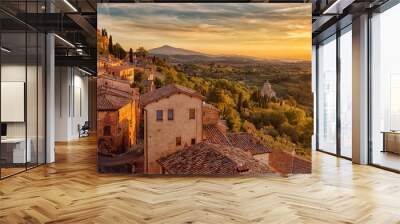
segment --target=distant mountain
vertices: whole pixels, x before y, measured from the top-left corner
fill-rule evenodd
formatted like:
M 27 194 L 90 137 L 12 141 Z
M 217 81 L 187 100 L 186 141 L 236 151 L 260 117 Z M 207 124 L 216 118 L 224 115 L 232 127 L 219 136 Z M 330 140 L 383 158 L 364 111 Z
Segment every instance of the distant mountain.
M 271 60 L 258 58 L 254 57 L 237 55 L 212 55 L 194 51 L 180 48 L 176 48 L 168 45 L 164 45 L 164 46 L 152 49 L 151 48 L 148 52 L 153 55 L 157 55 L 159 57 L 167 59 L 170 63 L 209 63 L 213 62 L 217 63 L 234 64 L 275 64 L 280 63 L 278 64 L 284 63 L 282 64 L 289 63 L 302 63 L 305 61 L 289 60 Z
M 158 55 L 168 55 L 166 56 L 172 55 L 176 55 L 195 56 L 209 56 L 206 54 L 202 53 L 185 49 L 172 47 L 168 45 L 164 45 L 164 46 L 156 48 L 149 50 L 150 55 L 151 54 Z

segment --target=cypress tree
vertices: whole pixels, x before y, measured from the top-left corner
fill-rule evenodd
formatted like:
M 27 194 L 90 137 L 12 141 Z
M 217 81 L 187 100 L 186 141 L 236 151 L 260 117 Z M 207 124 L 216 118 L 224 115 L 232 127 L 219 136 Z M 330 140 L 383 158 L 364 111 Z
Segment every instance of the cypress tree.
M 109 47 L 108 45 L 109 51 L 110 52 L 108 53 L 113 54 L 113 44 L 112 37 L 110 34 L 109 43 Z
M 130 63 L 133 63 L 133 52 L 132 48 L 130 48 L 129 53 L 129 59 Z

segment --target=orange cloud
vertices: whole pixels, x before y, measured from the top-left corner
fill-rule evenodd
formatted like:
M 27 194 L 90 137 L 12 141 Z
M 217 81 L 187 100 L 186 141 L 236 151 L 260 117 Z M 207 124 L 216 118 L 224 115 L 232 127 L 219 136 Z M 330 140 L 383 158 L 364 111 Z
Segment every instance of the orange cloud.
M 167 44 L 171 46 L 213 54 L 223 54 L 244 55 L 263 58 L 311 60 L 311 4 L 239 3 L 222 3 L 164 4 L 160 3 L 150 4 L 98 4 L 98 27 L 107 29 L 114 39 L 126 48 L 137 48 L 141 46 L 150 49 Z

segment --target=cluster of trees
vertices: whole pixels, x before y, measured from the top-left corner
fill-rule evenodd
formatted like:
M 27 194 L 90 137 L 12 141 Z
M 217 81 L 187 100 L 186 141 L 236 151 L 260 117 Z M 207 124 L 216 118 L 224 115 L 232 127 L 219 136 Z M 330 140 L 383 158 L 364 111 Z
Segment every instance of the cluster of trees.
M 157 87 L 168 84 L 175 83 L 194 89 L 206 96 L 206 101 L 217 107 L 221 112 L 222 118 L 226 120 L 230 130 L 234 132 L 244 131 L 250 128 L 255 130 L 257 135 L 271 144 L 278 145 L 289 150 L 294 150 L 302 155 L 310 155 L 311 137 L 313 129 L 313 123 L 312 116 L 304 109 L 298 106 L 296 101 L 292 96 L 285 99 L 262 97 L 258 88 L 249 88 L 245 83 L 221 78 L 215 78 L 192 75 L 187 75 L 177 66 L 168 64 L 165 60 L 157 59 L 157 70 L 165 76 L 165 80 L 157 80 Z
M 108 55 L 110 54 L 117 58 L 121 59 L 125 59 L 128 56 L 131 63 L 133 62 L 133 53 L 131 48 L 129 52 L 128 52 L 118 43 L 114 44 L 112 35 L 108 35 L 106 29 L 101 29 L 100 33 L 100 37 L 99 35 L 97 36 L 98 40 L 98 53 L 101 55 Z M 104 48 L 102 44 L 103 43 L 107 40 L 107 36 L 108 38 L 108 42 L 107 44 L 108 48 Z
M 113 41 L 112 35 L 108 36 L 107 30 L 103 29 L 102 28 L 100 35 L 97 36 L 98 40 L 98 54 L 103 55 L 108 55 L 110 54 L 116 57 L 116 58 L 123 59 L 127 56 L 127 53 L 122 46 L 118 43 L 114 44 Z M 103 46 L 103 44 L 107 44 L 105 45 L 109 47 L 108 48 Z M 108 43 L 104 43 L 107 41 L 109 42 Z M 107 40 L 107 36 L 108 38 L 108 40 Z
M 265 62 L 267 63 L 253 64 L 204 63 L 178 64 L 178 69 L 191 76 L 196 76 L 214 78 L 222 78 L 237 82 L 243 83 L 252 90 L 260 89 L 266 81 L 270 82 L 279 98 L 286 99 L 290 99 L 296 101 L 298 107 L 305 109 L 310 116 L 312 114 L 313 106 L 313 97 L 311 93 L 311 66 L 309 62 L 287 63 L 289 62 Z

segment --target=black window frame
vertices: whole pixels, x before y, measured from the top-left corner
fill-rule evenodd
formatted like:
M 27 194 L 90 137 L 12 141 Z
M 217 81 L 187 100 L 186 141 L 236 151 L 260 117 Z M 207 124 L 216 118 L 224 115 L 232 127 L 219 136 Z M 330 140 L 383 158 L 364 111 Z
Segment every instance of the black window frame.
M 196 112 L 195 108 L 190 108 L 189 111 L 189 120 L 195 120 L 196 116 Z
M 159 121 L 157 122 L 162 121 L 163 121 L 163 110 L 156 110 L 156 121 Z
M 173 121 L 174 119 L 174 110 L 172 109 L 168 109 L 167 116 L 169 118 L 166 118 L 170 121 Z
M 109 125 L 105 125 L 103 128 L 103 136 L 111 136 L 112 131 L 111 130 L 111 126 Z

